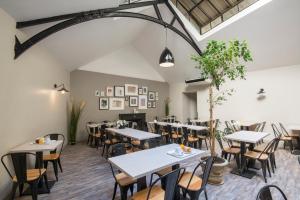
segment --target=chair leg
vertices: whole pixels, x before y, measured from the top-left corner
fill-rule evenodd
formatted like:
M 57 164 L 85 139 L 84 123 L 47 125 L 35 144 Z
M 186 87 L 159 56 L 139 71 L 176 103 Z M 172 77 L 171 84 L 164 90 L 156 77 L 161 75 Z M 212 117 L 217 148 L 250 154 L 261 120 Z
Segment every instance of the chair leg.
M 48 163 L 48 161 L 44 161 L 44 168 L 47 169 Z
M 132 185 L 134 184 L 130 185 L 130 188 L 131 196 L 133 196 L 134 185 Z
M 117 189 L 117 182 L 115 182 L 113 195 L 112 200 L 116 199 L 115 198 L 116 193 Z
M 44 175 L 43 175 L 46 188 L 48 193 L 50 193 L 49 185 L 48 184 L 48 180 L 46 172 Z
M 208 200 L 208 197 L 206 187 L 204 190 L 205 195 L 205 199 Z
M 106 144 L 103 145 L 102 154 L 102 158 L 104 156 L 104 152 L 106 147 Z
M 56 177 L 56 181 L 58 181 L 58 168 L 57 164 L 58 166 L 57 160 L 55 160 L 51 163 L 53 163 L 54 172 Z
M 14 199 L 17 188 L 18 185 L 15 181 L 13 184 L 11 195 L 11 200 L 13 200 Z
M 88 135 L 87 143 L 89 146 L 90 139 L 90 135 Z
M 228 162 L 229 161 L 230 163 L 231 159 L 231 154 L 229 154 Z
M 292 139 L 289 143 L 291 144 L 289 144 L 290 148 L 291 153 L 293 150 L 293 146 Z
M 129 187 L 130 186 L 122 187 L 120 185 L 121 196 L 121 200 L 127 200 L 127 194 Z
M 63 172 L 60 158 L 59 156 L 58 160 L 58 164 L 61 172 Z
M 32 198 L 33 200 L 37 200 L 37 184 L 38 186 L 37 182 L 34 182 L 30 184 L 31 191 L 32 195 Z
M 24 183 L 20 183 L 19 186 L 19 195 L 22 196 L 23 192 Z
M 266 183 L 267 183 L 266 174 L 266 165 L 265 161 L 261 161 L 262 169 L 263 174 L 265 182 Z
M 270 167 L 269 162 L 270 161 L 266 160 L 267 165 L 267 169 L 270 177 L 271 177 Z
M 207 140 L 205 138 L 204 141 L 205 139 L 205 144 L 208 151 L 208 149 Z

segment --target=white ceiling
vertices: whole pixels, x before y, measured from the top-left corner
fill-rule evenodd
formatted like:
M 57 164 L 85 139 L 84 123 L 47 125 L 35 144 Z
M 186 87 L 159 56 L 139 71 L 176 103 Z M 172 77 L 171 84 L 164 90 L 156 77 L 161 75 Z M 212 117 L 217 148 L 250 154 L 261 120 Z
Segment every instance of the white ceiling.
M 136 19 L 99 19 L 74 26 L 52 35 L 39 43 L 46 47 L 67 69 L 72 70 L 85 66 L 111 54 L 120 50 L 129 45 L 131 50 L 134 47 L 142 58 L 138 58 L 147 62 L 160 74 L 162 78 L 168 82 L 181 82 L 186 79 L 198 77 L 199 71 L 194 68 L 195 64 L 190 60 L 190 56 L 196 53 L 183 39 L 169 31 L 169 38 L 168 45 L 175 57 L 175 68 L 169 69 L 163 69 L 158 66 L 158 62 L 159 56 L 164 47 L 164 31 L 161 26 L 148 22 Z M 300 63 L 300 26 L 298 26 L 300 17 L 300 0 L 273 0 L 272 2 L 257 10 L 236 22 L 216 33 L 205 40 L 200 42 L 201 49 L 204 48 L 208 40 L 212 39 L 229 40 L 235 38 L 248 41 L 250 47 L 253 53 L 254 62 L 248 66 L 249 70 L 254 70 L 298 64 Z M 1 0 L 0 6 L 18 21 L 44 17 L 86 10 L 109 7 L 113 7 L 118 5 L 118 0 L 87 0 L 83 1 L 77 0 L 54 0 L 50 1 L 32 0 Z M 42 28 L 47 27 L 43 25 L 30 28 L 24 30 L 28 35 L 32 35 Z M 153 9 L 142 10 L 143 13 L 154 15 Z M 164 17 L 169 15 L 162 7 Z M 98 65 L 102 72 L 103 66 Z M 137 70 L 140 66 L 135 66 Z

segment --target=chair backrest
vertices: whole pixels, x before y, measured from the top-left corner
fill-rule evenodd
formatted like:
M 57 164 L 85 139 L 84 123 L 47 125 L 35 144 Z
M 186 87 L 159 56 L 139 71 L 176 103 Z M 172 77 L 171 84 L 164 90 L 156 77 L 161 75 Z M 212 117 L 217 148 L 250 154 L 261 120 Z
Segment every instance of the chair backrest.
M 154 148 L 160 146 L 161 142 L 160 139 L 154 138 L 152 139 L 150 139 L 146 142 L 148 142 L 149 149 L 152 148 Z
M 178 168 L 158 178 L 152 183 L 153 174 L 151 175 L 150 188 L 148 192 L 147 197 L 146 199 L 149 200 L 153 186 L 160 180 L 165 179 L 166 182 L 164 183 L 166 184 L 164 200 L 173 200 L 174 198 L 175 190 L 179 180 L 179 175 L 182 170 L 184 170 L 184 168 Z
M 260 154 L 258 158 L 259 158 L 264 154 L 270 153 L 275 151 L 275 148 L 277 148 L 277 145 L 279 141 L 279 138 L 277 137 L 275 138 L 268 143 L 264 149 Z
M 256 200 L 273 200 L 272 194 L 271 193 L 270 188 L 273 188 L 279 191 L 283 199 L 287 200 L 287 198 L 283 191 L 277 186 L 275 185 L 267 185 L 260 189 L 260 190 L 257 196 Z
M 113 157 L 122 155 L 126 154 L 126 147 L 124 143 L 118 143 L 111 146 L 111 156 Z
M 172 127 L 169 123 L 166 128 L 166 129 L 170 136 L 172 133 Z
M 160 134 L 160 125 L 156 123 L 154 123 L 154 130 L 155 132 L 153 133 Z
M 12 179 L 13 179 L 13 175 L 12 174 L 9 170 L 6 163 L 4 162 L 4 158 L 7 158 L 8 160 L 9 156 L 12 160 L 13 168 L 14 168 L 14 172 L 16 176 L 18 183 L 23 183 L 27 182 L 27 156 L 30 155 L 36 157 L 36 154 L 27 152 L 23 152 L 25 153 L 10 153 L 6 154 L 1 157 L 1 161 L 5 169 L 11 178 Z M 41 177 L 41 166 L 38 166 L 40 175 Z
M 222 136 L 216 136 L 216 140 L 217 140 L 222 151 L 223 149 L 224 151 L 224 147 L 222 141 Z
M 182 127 L 183 137 L 185 140 L 186 142 L 188 139 L 189 131 L 187 127 Z
M 233 127 L 235 131 L 239 131 L 241 128 L 237 121 L 233 120 L 231 120 L 232 127 Z
M 259 132 L 263 132 L 266 124 L 266 122 L 261 122 L 263 123 L 258 123 L 255 128 L 254 131 Z
M 155 124 L 147 122 L 147 124 L 148 132 L 155 133 L 155 126 L 154 128 Z
M 276 137 L 281 137 L 282 134 L 279 130 L 277 126 L 273 123 L 272 122 L 271 126 L 273 130 L 275 138 Z
M 187 185 L 187 189 L 188 189 L 192 180 L 192 179 L 196 172 L 199 167 L 204 165 L 204 168 L 202 176 L 202 184 L 200 189 L 201 189 L 207 185 L 205 184 L 207 184 L 211 169 L 213 164 L 215 160 L 215 157 L 211 156 L 209 156 L 204 162 L 200 162 L 194 169 L 191 177 Z M 204 164 L 205 162 L 205 166 Z M 185 192 L 187 192 L 186 190 Z
M 60 156 L 63 149 L 65 140 L 65 136 L 63 134 L 55 133 L 50 133 L 52 134 L 48 134 L 43 137 L 48 137 L 52 140 L 56 140 L 56 141 L 60 139 L 62 139 L 62 144 L 59 151 L 59 154 Z M 52 153 L 56 153 L 57 151 L 57 149 L 54 150 L 49 152 Z
M 288 132 L 282 123 L 279 123 L 281 130 L 282 134 L 286 135 L 284 136 L 289 136 L 289 133 Z
M 235 129 L 231 123 L 232 122 L 226 121 L 225 122 L 226 127 L 232 131 L 233 132 L 235 132 Z

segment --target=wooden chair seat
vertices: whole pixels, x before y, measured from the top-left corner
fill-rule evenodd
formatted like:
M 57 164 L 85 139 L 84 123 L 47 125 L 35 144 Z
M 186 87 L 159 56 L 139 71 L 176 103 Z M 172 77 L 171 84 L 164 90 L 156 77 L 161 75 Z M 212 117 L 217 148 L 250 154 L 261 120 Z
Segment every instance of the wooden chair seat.
M 197 135 L 197 138 L 202 139 L 208 139 L 210 137 L 202 135 Z
M 40 176 L 40 170 L 38 169 L 28 169 L 26 173 L 27 173 L 27 181 L 33 181 L 39 178 Z M 41 175 L 43 175 L 46 171 L 46 169 L 42 168 L 41 171 Z M 13 181 L 16 182 L 17 182 L 17 177 L 15 176 L 13 176 Z
M 292 139 L 292 137 L 286 136 L 282 136 L 281 135 L 280 140 L 287 141 L 293 140 Z
M 244 156 L 254 159 L 262 160 L 266 160 L 268 159 L 268 155 L 264 153 L 261 155 L 261 152 L 249 151 L 245 153 Z
M 158 174 L 156 175 L 162 176 L 166 174 L 171 172 L 172 171 L 172 167 L 169 167 L 165 168 L 155 173 Z
M 297 138 L 300 137 L 300 134 L 290 133 L 289 132 L 289 136 L 293 138 Z
M 126 152 L 127 154 L 135 152 L 132 150 L 134 149 L 127 149 Z
M 154 185 L 156 186 L 153 186 L 150 193 L 149 200 L 164 200 L 165 192 L 161 187 Z M 148 193 L 149 189 L 149 188 L 142 190 L 134 194 L 131 199 L 134 200 L 146 200 L 147 198 Z
M 140 146 L 141 142 L 138 140 L 133 140 L 132 139 L 131 144 L 135 146 Z
M 162 132 L 161 135 L 164 136 L 168 135 L 170 133 L 166 132 Z
M 192 179 L 188 188 L 187 187 L 192 175 L 192 173 L 190 172 L 185 172 L 182 176 L 178 184 L 181 187 L 185 189 L 187 189 L 191 191 L 196 191 L 200 190 L 200 189 L 202 185 L 202 179 L 199 177 L 194 175 Z
M 94 136 L 92 137 L 100 138 L 101 136 L 101 134 L 100 133 L 96 133 L 92 135 Z
M 183 136 L 179 134 L 175 134 L 177 133 L 173 134 L 172 133 L 172 138 L 175 139 L 182 138 Z
M 58 159 L 60 155 L 56 153 L 52 153 L 54 154 L 43 155 L 43 160 L 46 161 L 57 160 Z
M 119 140 L 118 140 L 114 138 L 115 139 L 109 140 L 105 140 L 105 144 L 112 145 L 110 144 L 115 144 L 119 142 Z
M 240 153 L 240 149 L 238 148 L 231 147 L 228 147 L 224 148 L 224 150 L 226 153 L 235 154 L 239 154 Z
M 197 142 L 198 141 L 198 137 L 188 136 L 188 142 Z
M 136 182 L 136 180 L 130 177 L 124 173 L 120 173 L 116 175 L 116 179 L 119 185 L 123 186 L 127 186 Z

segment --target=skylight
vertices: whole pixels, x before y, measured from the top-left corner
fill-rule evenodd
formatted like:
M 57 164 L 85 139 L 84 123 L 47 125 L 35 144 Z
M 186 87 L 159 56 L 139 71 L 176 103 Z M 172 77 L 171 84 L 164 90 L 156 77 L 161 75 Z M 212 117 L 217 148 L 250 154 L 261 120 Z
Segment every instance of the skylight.
M 198 41 L 200 41 L 211 35 L 232 23 L 236 21 L 254 11 L 264 5 L 272 1 L 273 0 L 171 0 L 181 14 L 184 21 L 188 21 L 191 23 L 185 23 L 194 25 L 192 26 L 187 26 L 191 33 L 195 36 Z

